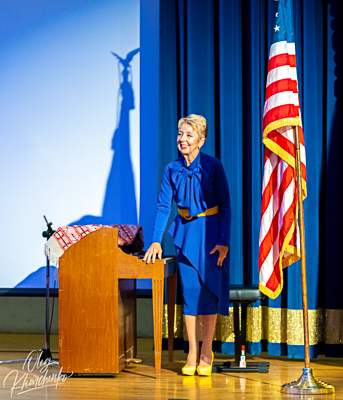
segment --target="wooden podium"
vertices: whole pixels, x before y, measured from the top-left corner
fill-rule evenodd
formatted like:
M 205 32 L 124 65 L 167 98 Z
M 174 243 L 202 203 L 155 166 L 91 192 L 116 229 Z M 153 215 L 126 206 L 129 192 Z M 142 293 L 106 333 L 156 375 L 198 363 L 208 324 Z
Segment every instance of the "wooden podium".
M 137 354 L 136 326 L 136 278 L 152 279 L 153 297 L 155 368 L 156 379 L 160 377 L 161 365 L 164 278 L 167 277 L 168 295 L 168 333 L 169 359 L 172 360 L 173 344 L 173 328 L 176 280 L 175 258 L 171 257 L 147 264 L 138 258 L 124 253 L 118 246 L 118 230 L 111 228 L 102 228 L 85 237 L 66 251 L 59 260 L 59 364 L 65 373 L 84 374 L 118 374 Z

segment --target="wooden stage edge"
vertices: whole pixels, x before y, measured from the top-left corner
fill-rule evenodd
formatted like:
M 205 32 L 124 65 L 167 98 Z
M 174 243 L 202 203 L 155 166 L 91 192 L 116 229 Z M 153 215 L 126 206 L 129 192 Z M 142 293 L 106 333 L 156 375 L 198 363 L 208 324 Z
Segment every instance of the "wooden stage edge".
M 212 377 L 185 377 L 180 374 L 181 369 L 185 362 L 186 356 L 183 351 L 175 351 L 173 362 L 168 361 L 168 351 L 162 351 L 162 364 L 161 379 L 155 379 L 153 339 L 138 339 L 138 352 L 137 357 L 143 361 L 139 364 L 131 364 L 122 371 L 115 377 L 90 377 L 68 378 L 64 382 L 60 381 L 56 384 L 43 379 L 45 372 L 44 365 L 40 372 L 33 361 L 25 364 L 21 361 L 14 363 L 0 363 L 0 400 L 15 399 L 20 393 L 20 399 L 27 400 L 35 399 L 62 400 L 117 399 L 221 399 L 274 399 L 304 399 L 308 400 L 337 399 L 343 399 L 343 359 L 320 357 L 310 363 L 316 377 L 335 386 L 336 393 L 332 395 L 300 396 L 281 394 L 280 389 L 281 385 L 300 378 L 304 364 L 301 360 L 288 359 L 284 357 L 273 357 L 262 354 L 262 357 L 248 357 L 248 361 L 270 361 L 269 373 L 252 373 L 248 374 L 232 373 L 212 374 Z M 0 334 L 0 361 L 16 360 L 25 359 L 31 351 L 44 347 L 44 335 L 24 334 Z M 51 348 L 54 360 L 58 361 L 58 335 L 51 335 Z M 47 376 L 58 377 L 59 366 L 49 366 Z M 233 356 L 215 354 L 215 360 L 233 360 Z M 53 385 L 46 387 L 40 387 L 42 383 Z M 11 389 L 14 385 L 13 393 L 11 398 Z

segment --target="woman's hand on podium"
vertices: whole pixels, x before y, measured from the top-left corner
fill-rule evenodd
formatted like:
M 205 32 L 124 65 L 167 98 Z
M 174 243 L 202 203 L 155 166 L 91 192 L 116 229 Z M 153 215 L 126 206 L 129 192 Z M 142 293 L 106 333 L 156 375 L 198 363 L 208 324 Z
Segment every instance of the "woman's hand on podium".
M 160 260 L 161 258 L 162 260 L 162 251 L 161 244 L 158 242 L 153 242 L 145 254 L 143 261 L 146 261 L 146 263 L 149 263 L 151 259 L 152 264 L 153 263 L 154 263 L 156 259 L 156 254 Z

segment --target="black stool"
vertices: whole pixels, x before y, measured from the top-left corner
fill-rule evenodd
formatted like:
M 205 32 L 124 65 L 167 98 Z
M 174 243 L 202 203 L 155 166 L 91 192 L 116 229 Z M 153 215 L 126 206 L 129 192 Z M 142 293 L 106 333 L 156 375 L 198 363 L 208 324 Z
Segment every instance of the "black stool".
M 216 373 L 223 372 L 243 372 L 245 373 L 250 372 L 269 373 L 269 362 L 246 362 L 246 367 L 239 367 L 242 345 L 243 345 L 246 350 L 246 333 L 247 311 L 248 306 L 258 300 L 262 300 L 265 296 L 259 291 L 258 286 L 238 285 L 230 285 L 230 301 L 233 305 L 234 313 L 234 323 L 235 345 L 235 362 L 214 362 L 212 372 Z M 239 326 L 239 306 L 241 303 L 241 332 Z

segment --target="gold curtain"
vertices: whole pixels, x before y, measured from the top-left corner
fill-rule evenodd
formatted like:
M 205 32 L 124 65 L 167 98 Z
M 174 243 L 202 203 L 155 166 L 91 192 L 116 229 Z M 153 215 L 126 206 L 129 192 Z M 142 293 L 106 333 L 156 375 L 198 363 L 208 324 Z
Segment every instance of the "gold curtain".
M 260 306 L 258 307 L 248 307 L 247 312 L 247 341 L 256 343 L 262 340 L 266 340 L 271 343 L 286 343 L 289 345 L 303 345 L 303 310 L 292 310 L 281 308 L 271 308 L 267 306 Z M 328 344 L 343 344 L 343 310 L 338 310 L 326 309 L 321 308 L 316 310 L 309 310 L 309 335 L 310 345 L 316 345 L 321 342 Z M 230 316 L 224 316 L 218 315 L 218 319 L 214 336 L 214 341 L 229 342 L 234 342 L 233 308 L 230 306 Z M 188 340 L 183 317 L 182 305 L 175 304 L 174 331 L 174 337 Z M 168 322 L 167 305 L 164 306 L 163 329 L 163 338 L 168 338 L 167 326 Z M 200 316 L 200 340 L 202 340 L 202 322 Z

